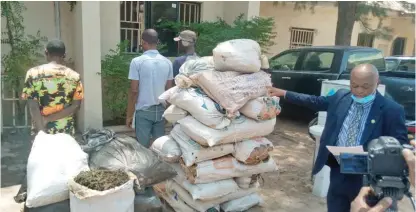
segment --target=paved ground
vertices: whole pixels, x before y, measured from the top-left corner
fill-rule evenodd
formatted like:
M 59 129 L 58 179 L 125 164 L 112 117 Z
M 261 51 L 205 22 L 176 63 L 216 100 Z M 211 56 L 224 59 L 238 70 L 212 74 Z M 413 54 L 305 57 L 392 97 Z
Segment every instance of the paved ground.
M 293 212 L 319 212 L 326 211 L 326 202 L 324 198 L 320 198 L 312 195 L 312 187 L 310 177 L 314 147 L 314 142 L 307 136 L 307 124 L 288 120 L 278 120 L 275 131 L 268 138 L 274 143 L 275 148 L 271 155 L 277 160 L 280 168 L 279 172 L 264 175 L 265 183 L 260 193 L 266 203 L 261 207 L 257 207 L 250 210 L 251 212 L 266 211 Z M 19 212 L 19 205 L 13 202 L 13 197 L 19 188 L 20 181 L 22 178 L 29 151 L 28 138 L 24 136 L 15 134 L 2 139 L 1 148 L 1 188 L 0 211 L 15 212 Z M 407 199 L 400 203 L 400 211 L 407 212 L 413 211 Z
M 1 143 L 1 189 L 0 193 L 1 197 L 0 204 L 0 211 L 15 212 L 19 212 L 20 206 L 14 202 L 13 197 L 17 192 L 19 190 L 21 181 L 24 176 L 24 172 L 23 171 L 26 167 L 27 160 L 30 149 L 29 141 L 28 132 L 17 132 L 13 134 L 6 134 L 6 136 L 2 138 Z

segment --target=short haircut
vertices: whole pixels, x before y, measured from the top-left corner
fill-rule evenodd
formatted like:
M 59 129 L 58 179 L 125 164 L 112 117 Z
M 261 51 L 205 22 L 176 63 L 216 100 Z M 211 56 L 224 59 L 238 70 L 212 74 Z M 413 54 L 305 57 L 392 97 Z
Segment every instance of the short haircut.
M 48 42 L 46 46 L 47 53 L 53 56 L 64 56 L 66 51 L 65 45 L 63 41 L 57 39 L 53 39 Z
M 147 29 L 143 31 L 142 35 L 142 39 L 149 44 L 156 45 L 154 44 L 158 44 L 158 32 L 157 34 L 156 30 L 152 29 Z

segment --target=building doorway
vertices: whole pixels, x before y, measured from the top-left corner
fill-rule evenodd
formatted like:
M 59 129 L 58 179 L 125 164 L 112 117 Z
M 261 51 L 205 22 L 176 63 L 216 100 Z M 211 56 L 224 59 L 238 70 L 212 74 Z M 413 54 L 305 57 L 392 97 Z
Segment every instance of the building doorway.
M 392 51 L 392 55 L 402 55 L 404 54 L 406 38 L 401 37 L 397 37 L 393 42 Z

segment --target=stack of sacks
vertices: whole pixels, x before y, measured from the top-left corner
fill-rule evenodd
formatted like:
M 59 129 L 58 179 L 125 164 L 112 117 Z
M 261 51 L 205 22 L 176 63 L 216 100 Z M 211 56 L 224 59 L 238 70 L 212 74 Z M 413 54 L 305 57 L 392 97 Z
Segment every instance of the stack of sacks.
M 262 62 L 260 47 L 255 41 L 244 39 L 238 39 L 225 42 L 218 45 L 213 51 L 214 57 L 205 57 L 187 61 L 180 69 L 180 73 L 175 79 L 177 86 L 167 91 L 159 97 L 160 102 L 171 104 L 170 109 L 165 112 L 165 118 L 176 116 L 169 121 L 175 124 L 169 136 L 163 137 L 155 141 L 156 145 L 161 140 L 171 143 L 175 141 L 179 148 L 181 155 L 178 163 L 177 158 L 169 160 L 178 174 L 175 178 L 158 185 L 163 191 L 161 196 L 175 208 L 185 210 L 184 208 L 204 212 L 208 210 L 215 211 L 219 208 L 223 211 L 243 211 L 263 202 L 256 192 L 260 186 L 258 180 L 259 174 L 277 171 L 276 161 L 268 154 L 273 149 L 273 145 L 265 136 L 273 132 L 276 121 L 276 116 L 280 113 L 279 98 L 273 97 L 267 97 L 267 86 L 271 86 L 271 80 L 268 74 L 260 70 Z M 166 158 L 166 151 L 155 151 L 160 155 Z M 173 113 L 174 109 L 181 112 Z M 176 201 L 171 200 L 174 195 Z

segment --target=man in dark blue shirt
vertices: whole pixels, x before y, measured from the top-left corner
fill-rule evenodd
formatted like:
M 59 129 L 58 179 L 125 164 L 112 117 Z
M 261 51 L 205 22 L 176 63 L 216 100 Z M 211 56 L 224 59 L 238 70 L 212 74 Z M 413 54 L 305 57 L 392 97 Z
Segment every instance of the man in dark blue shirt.
M 197 56 L 195 52 L 195 45 L 197 38 L 197 36 L 195 32 L 189 30 L 185 30 L 181 32 L 180 32 L 179 36 L 174 38 L 174 41 L 178 42 L 178 45 L 179 51 L 185 53 L 183 56 L 178 57 L 174 60 L 173 67 L 173 77 L 175 77 L 179 74 L 179 70 L 180 68 L 189 56 Z

